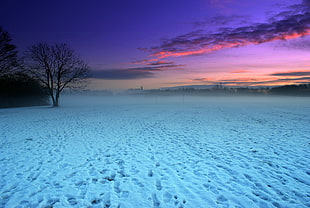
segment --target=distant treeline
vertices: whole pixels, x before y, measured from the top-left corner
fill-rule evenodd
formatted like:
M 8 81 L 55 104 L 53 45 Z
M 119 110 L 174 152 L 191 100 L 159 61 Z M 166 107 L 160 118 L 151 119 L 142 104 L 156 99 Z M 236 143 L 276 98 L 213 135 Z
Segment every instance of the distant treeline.
M 287 95 L 293 95 L 306 96 L 310 96 L 310 84 L 302 84 L 298 85 L 288 85 L 271 88 L 269 91 L 270 94 Z
M 49 102 L 49 96 L 46 89 L 36 80 L 32 78 L 26 74 L 19 72 L 0 76 L 0 108 L 17 107 L 28 106 L 47 105 Z
M 298 85 L 289 85 L 273 87 L 267 87 L 257 88 L 245 87 L 231 88 L 222 86 L 220 87 L 216 87 L 204 89 L 190 88 L 183 87 L 177 88 L 172 88 L 153 90 L 147 90 L 142 93 L 147 94 L 160 94 L 164 95 L 164 94 L 168 95 L 173 94 L 185 94 L 208 95 L 286 95 L 295 96 L 293 95 L 300 96 L 310 96 L 310 84 L 302 84 Z

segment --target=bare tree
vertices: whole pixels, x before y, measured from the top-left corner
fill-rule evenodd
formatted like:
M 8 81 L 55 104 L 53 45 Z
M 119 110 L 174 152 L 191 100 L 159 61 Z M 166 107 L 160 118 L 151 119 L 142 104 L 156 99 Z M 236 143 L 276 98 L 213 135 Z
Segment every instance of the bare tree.
M 74 50 L 70 48 L 67 44 L 58 44 L 50 45 L 46 43 L 39 43 L 30 47 L 26 54 L 27 67 L 31 74 L 43 84 L 48 90 L 53 103 L 53 107 L 58 107 L 60 94 L 64 88 L 69 87 L 75 86 L 79 83 L 84 79 L 88 77 L 89 73 L 88 67 L 76 54 Z
M 4 31 L 0 26 L 0 76 L 1 76 L 9 74 L 14 71 L 19 64 L 19 62 L 17 54 L 16 46 L 10 43 L 12 40 L 8 32 Z

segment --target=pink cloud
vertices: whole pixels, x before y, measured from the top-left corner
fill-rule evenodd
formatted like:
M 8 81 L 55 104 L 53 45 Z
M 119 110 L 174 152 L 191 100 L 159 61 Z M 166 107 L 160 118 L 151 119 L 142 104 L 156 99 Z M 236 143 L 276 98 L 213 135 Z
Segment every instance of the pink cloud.
M 150 57 L 157 60 L 170 57 L 174 57 L 198 55 L 210 54 L 212 52 L 228 48 L 240 47 L 255 44 L 260 44 L 274 41 L 296 39 L 301 37 L 310 35 L 310 6 L 305 3 L 298 5 L 304 8 L 302 14 L 300 11 L 285 13 L 281 13 L 281 19 L 277 18 L 274 21 L 266 23 L 259 23 L 241 27 L 233 28 L 226 28 L 212 33 L 201 30 L 193 31 L 183 35 L 177 36 L 173 38 L 164 40 L 161 45 L 153 47 L 149 49 L 143 49 L 151 53 Z M 224 1 L 213 0 L 213 3 L 218 4 L 222 3 Z M 226 3 L 230 1 L 225 1 Z

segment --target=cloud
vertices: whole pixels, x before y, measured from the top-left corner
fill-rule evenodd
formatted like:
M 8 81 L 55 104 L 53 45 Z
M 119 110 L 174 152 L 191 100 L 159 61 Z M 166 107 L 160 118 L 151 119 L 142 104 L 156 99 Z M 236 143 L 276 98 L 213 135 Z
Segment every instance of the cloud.
M 164 62 L 167 63 L 163 65 L 163 64 L 156 63 L 150 64 L 148 65 L 155 65 L 150 67 L 145 67 L 131 68 L 128 70 L 139 71 L 160 71 L 173 70 L 177 70 L 181 69 L 178 67 L 181 67 L 185 65 L 181 65 L 169 64 L 167 64 L 171 62 Z
M 209 81 L 213 82 L 211 79 L 207 78 L 194 78 L 196 79 L 192 79 L 191 82 L 211 82 Z
M 232 79 L 223 79 L 217 80 L 210 78 L 198 78 L 192 79 L 191 78 L 190 83 L 195 84 L 216 84 L 220 83 L 225 86 L 266 86 L 278 84 L 284 85 L 291 84 L 295 84 L 310 83 L 310 72 L 285 72 L 281 73 L 278 73 L 270 74 L 269 77 L 259 77 L 255 78 L 251 77 L 236 78 Z M 281 76 L 279 77 L 281 78 L 277 77 L 274 76 Z M 284 78 L 281 77 L 282 75 Z
M 310 50 L 310 38 L 308 38 L 309 36 L 308 37 L 304 37 L 302 38 L 289 41 L 279 43 L 278 45 L 277 43 L 277 47 L 283 48 L 281 47 L 284 47 L 289 49 L 302 50 Z
M 169 65 L 174 64 L 174 62 L 162 61 L 158 61 L 160 60 L 156 58 L 154 59 L 149 59 L 137 60 L 130 62 L 130 64 L 134 64 L 147 65 L 153 65 L 151 66 L 160 65 Z
M 293 78 L 279 79 L 281 81 L 305 81 L 310 82 L 310 77 L 301 77 L 299 78 Z
M 305 1 L 299 5 L 295 5 L 295 7 L 299 6 L 299 9 L 294 12 L 281 12 L 272 22 L 264 23 L 259 23 L 241 27 L 232 28 L 224 28 L 212 33 L 206 32 L 202 30 L 196 30 L 189 33 L 172 38 L 163 40 L 161 45 L 153 47 L 147 50 L 143 50 L 151 53 L 150 57 L 154 57 L 156 59 L 160 59 L 170 57 L 174 57 L 196 55 L 202 55 L 212 53 L 212 52 L 227 48 L 240 47 L 252 44 L 259 44 L 279 40 L 288 40 L 310 35 L 310 10 L 309 1 Z
M 310 81 L 310 77 L 303 77 L 301 78 L 295 78 L 281 79 L 263 78 L 259 78 L 255 79 L 251 78 L 230 79 L 226 80 L 219 80 L 218 82 L 222 83 L 224 85 L 246 86 L 265 86 L 278 84 L 287 85 L 285 84 L 309 83 Z
M 290 72 L 274 73 L 269 75 L 274 76 L 285 76 L 296 77 L 303 76 L 301 77 L 306 76 L 310 76 L 310 71 L 306 71 L 302 72 Z
M 172 66 L 170 65 L 174 66 L 171 64 L 174 64 L 174 62 L 162 61 L 155 61 L 157 62 L 146 63 L 146 65 L 151 65 L 155 66 L 160 65 L 169 65 Z
M 112 69 L 110 70 L 92 70 L 92 73 L 91 71 L 92 78 L 98 79 L 117 80 L 123 80 L 138 79 L 149 78 L 154 77 L 154 73 L 150 71 L 144 71 L 125 69 Z
M 91 72 L 92 78 L 102 79 L 117 80 L 137 79 L 150 78 L 155 77 L 155 72 L 165 71 L 170 70 L 179 70 L 182 65 L 167 64 L 171 62 L 165 62 L 166 64 L 162 66 L 157 66 L 155 62 L 154 66 L 148 67 L 139 67 L 135 68 L 119 69 L 99 70 L 92 70 Z

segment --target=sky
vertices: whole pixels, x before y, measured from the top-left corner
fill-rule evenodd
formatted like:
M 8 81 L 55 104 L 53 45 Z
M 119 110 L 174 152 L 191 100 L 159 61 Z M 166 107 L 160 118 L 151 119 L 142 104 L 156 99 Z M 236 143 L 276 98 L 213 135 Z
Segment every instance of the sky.
M 88 83 L 88 88 L 98 90 L 140 88 L 150 89 L 175 86 L 194 85 L 211 85 L 220 83 L 225 86 L 272 86 L 277 85 L 310 83 L 310 0 L 191 0 L 53 0 L 2 0 L 0 10 L 0 26 L 10 34 L 21 55 L 30 46 L 40 42 L 69 44 L 90 67 L 93 76 Z

